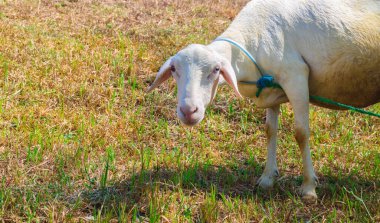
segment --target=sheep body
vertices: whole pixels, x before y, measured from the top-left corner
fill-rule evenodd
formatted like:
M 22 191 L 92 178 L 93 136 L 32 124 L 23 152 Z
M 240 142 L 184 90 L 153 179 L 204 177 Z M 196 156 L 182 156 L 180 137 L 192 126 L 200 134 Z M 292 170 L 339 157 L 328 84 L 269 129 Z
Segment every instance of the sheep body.
M 253 55 L 265 72 L 274 76 L 277 81 L 281 82 L 287 76 L 281 71 L 289 70 L 288 66 L 302 66 L 307 65 L 309 81 L 308 82 L 310 95 L 316 95 L 328 98 L 342 103 L 360 107 L 365 107 L 380 101 L 380 1 L 370 1 L 323 0 L 315 1 L 287 1 L 269 0 L 263 1 L 259 0 L 250 2 L 241 12 L 225 32 L 220 36 L 230 38 L 243 44 Z M 253 75 L 254 66 L 238 49 L 231 49 L 238 55 L 233 57 L 238 59 L 232 63 L 239 68 L 240 80 L 258 80 L 257 72 Z M 254 98 L 257 90 L 251 86 L 240 84 L 239 89 L 243 95 Z M 265 95 L 256 102 L 260 107 L 267 107 L 271 100 L 267 101 Z M 213 43 L 209 46 L 223 54 L 223 50 L 218 49 L 219 43 Z M 335 108 L 334 106 L 313 102 L 321 106 Z M 279 95 L 282 101 L 286 100 L 286 95 Z

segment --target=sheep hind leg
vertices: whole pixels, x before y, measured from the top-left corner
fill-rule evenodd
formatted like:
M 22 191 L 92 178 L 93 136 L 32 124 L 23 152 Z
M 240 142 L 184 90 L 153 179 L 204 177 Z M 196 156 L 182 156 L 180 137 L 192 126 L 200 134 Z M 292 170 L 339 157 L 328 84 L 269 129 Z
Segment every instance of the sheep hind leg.
M 264 189 L 269 189 L 273 187 L 275 178 L 277 178 L 279 175 L 276 158 L 276 146 L 278 126 L 278 118 L 280 107 L 279 105 L 272 107 L 267 109 L 266 114 L 266 125 L 267 147 L 267 160 L 265 168 L 263 173 L 261 177 L 257 180 L 257 185 Z

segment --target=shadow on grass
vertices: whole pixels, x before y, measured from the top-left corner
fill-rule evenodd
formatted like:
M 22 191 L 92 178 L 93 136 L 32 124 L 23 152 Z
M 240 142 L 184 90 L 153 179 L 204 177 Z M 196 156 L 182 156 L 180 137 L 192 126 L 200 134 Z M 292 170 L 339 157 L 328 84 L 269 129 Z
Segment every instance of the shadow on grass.
M 186 194 L 190 195 L 193 193 L 206 192 L 210 192 L 211 188 L 216 188 L 218 192 L 234 197 L 240 197 L 245 198 L 250 197 L 254 194 L 256 190 L 254 186 L 258 176 L 257 171 L 261 172 L 262 166 L 246 166 L 242 168 L 233 168 L 229 167 L 204 164 L 198 164 L 190 167 L 179 169 L 166 169 L 159 166 L 149 170 L 141 170 L 133 175 L 129 178 L 119 182 L 110 182 L 109 186 L 97 189 L 85 191 L 81 196 L 93 205 L 98 206 L 107 206 L 110 201 L 111 203 L 126 202 L 132 204 L 139 203 L 149 191 L 159 188 L 164 190 L 177 191 L 180 189 Z
M 143 170 L 135 173 L 129 178 L 119 182 L 110 182 L 107 187 L 96 189 L 86 191 L 82 193 L 82 199 L 93 209 L 111 209 L 115 210 L 122 202 L 129 210 L 137 204 L 148 203 L 156 191 L 180 192 L 188 196 L 198 195 L 201 193 L 212 193 L 212 189 L 217 191 L 217 200 L 223 197 L 235 198 L 243 200 L 251 199 L 263 202 L 271 200 L 280 204 L 286 200 L 299 200 L 298 189 L 302 182 L 302 177 L 289 173 L 283 173 L 276 183 L 275 187 L 270 192 L 262 190 L 255 186 L 256 181 L 262 172 L 263 166 L 258 164 L 254 165 L 246 163 L 238 167 L 217 166 L 205 164 L 201 164 L 186 168 L 180 169 L 167 169 L 160 167 L 148 170 Z M 348 190 L 360 195 L 364 201 L 368 201 L 369 203 L 376 204 L 376 199 L 379 195 L 375 188 L 380 184 L 380 179 L 365 179 L 355 176 L 345 176 L 341 177 L 329 176 L 324 176 L 318 173 L 319 179 L 319 184 L 317 192 L 322 202 L 329 202 L 333 207 L 336 200 L 343 200 L 343 192 Z

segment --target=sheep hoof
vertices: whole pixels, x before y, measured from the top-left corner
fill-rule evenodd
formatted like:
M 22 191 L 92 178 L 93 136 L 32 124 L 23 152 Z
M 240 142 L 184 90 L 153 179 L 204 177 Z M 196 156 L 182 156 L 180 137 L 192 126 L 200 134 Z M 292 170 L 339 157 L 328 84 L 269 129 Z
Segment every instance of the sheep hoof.
M 315 192 L 309 192 L 305 194 L 302 197 L 302 201 L 304 201 L 306 203 L 312 203 L 316 202 L 318 198 Z
M 279 176 L 279 174 L 278 170 L 276 170 L 271 173 L 273 174 L 267 174 L 263 173 L 261 177 L 258 180 L 256 184 L 256 186 L 258 186 L 263 189 L 267 190 L 273 188 L 275 178 Z
M 302 185 L 300 189 L 300 193 L 302 197 L 302 200 L 307 203 L 311 203 L 316 202 L 318 197 L 317 196 L 315 189 L 315 185 Z

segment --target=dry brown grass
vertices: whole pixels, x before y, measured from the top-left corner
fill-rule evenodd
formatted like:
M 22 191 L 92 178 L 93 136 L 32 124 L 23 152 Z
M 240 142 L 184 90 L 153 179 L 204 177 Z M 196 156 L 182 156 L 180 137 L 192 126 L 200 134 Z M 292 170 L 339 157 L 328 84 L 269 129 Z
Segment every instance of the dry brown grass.
M 231 1 L 223 0 L 202 1 L 148 0 L 123 1 L 59 0 L 0 1 L 0 219 L 5 222 L 51 222 L 105 221 L 197 222 L 298 221 L 364 221 L 379 220 L 380 136 L 380 120 L 346 112 L 338 112 L 315 108 L 311 112 L 315 166 L 321 179 L 319 191 L 321 198 L 317 204 L 307 205 L 300 201 L 295 188 L 300 184 L 300 159 L 292 134 L 292 114 L 289 106 L 283 106 L 279 142 L 279 165 L 282 178 L 272 193 L 257 191 L 253 187 L 265 160 L 265 139 L 263 133 L 263 111 L 255 108 L 249 100 L 235 100 L 228 88 L 221 88 L 215 104 L 207 112 L 207 118 L 199 127 L 191 129 L 183 128 L 175 117 L 175 89 L 173 81 L 148 96 L 143 92 L 164 60 L 189 43 L 208 43 L 227 27 L 246 0 Z M 351 191 L 363 199 L 364 204 L 352 195 Z M 379 104 L 369 109 L 380 112 Z

